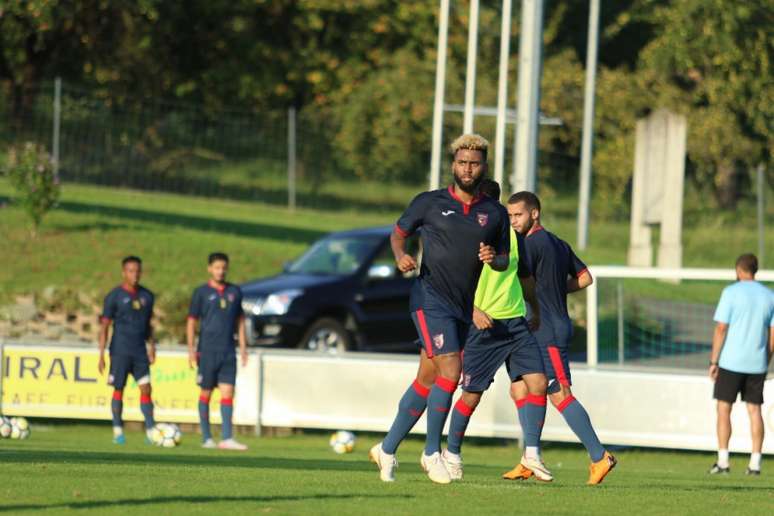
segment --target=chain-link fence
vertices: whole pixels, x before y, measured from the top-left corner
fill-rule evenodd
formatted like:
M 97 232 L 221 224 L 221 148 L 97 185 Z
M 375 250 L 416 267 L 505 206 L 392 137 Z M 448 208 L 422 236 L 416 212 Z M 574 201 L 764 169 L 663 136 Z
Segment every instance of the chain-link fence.
M 409 171 L 404 176 L 417 178 L 413 185 L 370 181 L 367 176 L 348 169 L 336 157 L 336 129 L 325 115 L 309 108 L 300 110 L 277 110 L 259 113 L 231 108 L 213 108 L 141 97 L 116 99 L 98 90 L 85 89 L 62 83 L 59 92 L 53 81 L 30 94 L 31 102 L 24 109 L 13 111 L 7 102 L 0 102 L 0 149 L 17 142 L 31 140 L 45 145 L 57 157 L 61 181 L 263 202 L 273 204 L 332 209 L 359 209 L 400 211 L 413 194 L 427 186 L 427 169 Z M 548 186 L 555 190 L 573 189 L 577 171 L 577 158 L 544 152 L 540 156 L 541 189 Z M 450 139 L 462 129 L 451 113 L 445 120 L 445 138 Z M 481 117 L 479 130 L 486 134 L 493 121 Z M 443 161 L 443 184 L 450 176 L 448 159 Z M 509 154 L 505 170 L 510 170 L 513 158 Z M 407 152 L 427 152 L 420 149 L 408 149 Z

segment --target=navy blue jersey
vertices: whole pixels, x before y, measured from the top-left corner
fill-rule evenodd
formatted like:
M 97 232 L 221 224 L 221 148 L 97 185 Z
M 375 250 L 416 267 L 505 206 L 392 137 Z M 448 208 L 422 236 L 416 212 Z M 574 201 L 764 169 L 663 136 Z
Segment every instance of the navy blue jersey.
M 483 264 L 478 257 L 480 243 L 493 246 L 498 255 L 508 255 L 510 246 L 510 229 L 507 211 L 500 203 L 485 196 L 476 196 L 470 204 L 465 204 L 455 193 L 451 187 L 422 193 L 415 197 L 397 223 L 395 230 L 405 238 L 420 228 L 423 251 L 419 278 L 429 284 L 441 297 L 468 317 L 472 314 L 474 294 Z
M 228 283 L 219 288 L 208 283 L 197 288 L 193 294 L 189 311 L 189 317 L 200 321 L 199 341 L 198 346 L 198 351 L 234 352 L 235 338 L 238 328 L 238 323 L 243 315 L 242 306 L 242 293 L 239 287 Z
M 568 277 L 579 277 L 588 267 L 576 256 L 569 244 L 543 228 L 535 225 L 526 238 L 526 246 L 536 283 L 536 291 L 541 313 L 541 320 L 562 319 L 568 319 L 567 302 L 567 283 Z
M 133 290 L 125 286 L 119 286 L 110 291 L 104 300 L 102 317 L 102 321 L 113 321 L 113 331 L 110 343 L 110 355 L 122 355 L 143 356 L 147 354 L 146 343 L 151 334 L 151 326 L 150 322 L 153 314 L 154 296 L 152 292 L 141 286 Z

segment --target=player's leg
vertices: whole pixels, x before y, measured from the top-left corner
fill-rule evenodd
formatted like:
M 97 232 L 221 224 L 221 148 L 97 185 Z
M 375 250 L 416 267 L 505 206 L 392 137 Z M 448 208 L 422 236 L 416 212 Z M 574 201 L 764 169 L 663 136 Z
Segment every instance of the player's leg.
M 752 450 L 746 474 L 751 475 L 760 475 L 762 456 L 762 448 L 764 436 L 764 425 L 761 408 L 763 401 L 763 388 L 766 376 L 766 373 L 758 375 L 746 375 L 742 398 L 746 403 L 748 413 L 750 420 L 752 444 Z
M 455 404 L 452 412 L 447 439 L 447 449 L 443 451 L 442 456 L 449 475 L 452 480 L 462 480 L 463 476 L 463 462 L 461 454 L 462 443 L 471 417 L 474 411 L 480 402 L 483 392 L 463 391 L 462 394 Z
M 543 463 L 540 453 L 540 440 L 546 412 L 546 394 L 547 382 L 540 350 L 537 342 L 529 330 L 525 319 L 522 317 L 509 320 L 509 332 L 514 343 L 514 347 L 506 362 L 508 373 L 511 380 L 510 394 L 516 405 L 524 438 L 524 453 L 520 461 L 521 467 L 506 473 L 505 478 L 522 479 L 530 477 L 524 470 L 530 470 L 539 481 L 553 481 L 553 476 Z
M 247 450 L 247 446 L 242 443 L 237 442 L 233 437 L 233 410 L 237 362 L 236 355 L 227 355 L 222 357 L 219 369 L 217 374 L 218 388 L 220 392 L 220 407 L 222 424 L 221 429 L 221 440 L 218 446 L 221 449 L 241 451 Z
M 716 414 L 717 412 L 716 428 L 718 443 L 718 454 L 717 461 L 710 467 L 709 474 L 725 474 L 730 473 L 729 452 L 728 447 L 732 430 L 730 417 L 733 404 L 743 387 L 743 376 L 739 374 L 720 368 L 715 383 L 713 391 L 713 398 L 717 400 Z
M 129 372 L 127 357 L 116 355 L 110 355 L 110 370 L 108 380 L 108 384 L 112 386 L 114 390 L 112 395 L 111 404 L 111 408 L 113 432 L 113 442 L 116 444 L 125 444 L 125 438 L 123 430 L 122 411 L 123 413 L 123 392 Z
M 152 430 L 155 424 L 153 411 L 152 393 L 150 371 L 150 365 L 148 361 L 134 357 L 132 367 L 132 374 L 140 390 L 140 408 L 143 415 L 146 432 L 146 442 L 150 443 Z
M 212 437 L 210 422 L 210 410 L 209 406 L 212 390 L 217 384 L 217 370 L 214 363 L 215 356 L 210 353 L 200 353 L 199 358 L 197 380 L 200 390 L 198 405 L 199 418 L 202 437 L 202 446 L 205 448 L 214 448 L 217 446 Z
M 375 445 L 369 451 L 369 459 L 376 464 L 380 471 L 380 479 L 387 482 L 394 481 L 394 470 L 397 466 L 395 455 L 398 447 L 414 426 L 426 409 L 428 395 L 436 377 L 436 370 L 435 366 L 422 345 L 418 370 L 416 377 L 400 399 L 397 414 L 387 434 L 382 442 Z

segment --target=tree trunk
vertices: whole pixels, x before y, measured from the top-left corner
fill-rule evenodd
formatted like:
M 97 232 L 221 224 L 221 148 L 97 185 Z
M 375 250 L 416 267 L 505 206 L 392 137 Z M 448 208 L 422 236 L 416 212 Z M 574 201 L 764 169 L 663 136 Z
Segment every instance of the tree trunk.
M 719 206 L 724 209 L 735 209 L 739 196 L 739 176 L 738 169 L 735 163 L 726 161 L 717 163 L 716 171 L 714 181 L 714 187 L 715 196 Z

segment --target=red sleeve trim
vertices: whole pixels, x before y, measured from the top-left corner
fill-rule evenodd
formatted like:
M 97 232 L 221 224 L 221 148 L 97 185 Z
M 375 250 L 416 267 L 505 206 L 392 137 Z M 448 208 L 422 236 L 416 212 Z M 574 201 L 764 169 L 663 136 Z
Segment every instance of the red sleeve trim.
M 194 315 L 189 314 L 187 317 L 187 319 L 196 321 L 200 320 L 198 319 L 200 318 Z
M 579 278 L 585 273 L 589 272 L 588 268 L 584 268 L 584 269 L 577 273 L 576 277 Z
M 394 231 L 398 234 L 404 238 L 410 237 L 410 233 L 400 228 L 400 226 L 396 224 L 394 227 Z
M 112 321 L 112 319 L 108 317 L 104 316 L 103 316 L 101 317 L 100 318 L 100 322 L 105 323 L 111 323 Z

